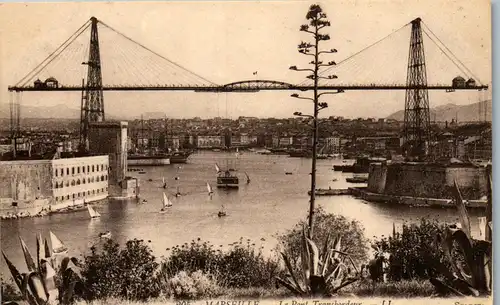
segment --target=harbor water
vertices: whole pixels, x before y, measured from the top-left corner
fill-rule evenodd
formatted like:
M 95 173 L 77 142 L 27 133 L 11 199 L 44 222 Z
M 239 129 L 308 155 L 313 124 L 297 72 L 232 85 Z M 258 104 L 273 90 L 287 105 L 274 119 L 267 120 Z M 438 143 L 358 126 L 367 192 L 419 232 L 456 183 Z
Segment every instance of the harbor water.
M 18 235 L 25 240 L 34 256 L 36 252 L 36 232 L 47 236 L 50 229 L 69 247 L 70 255 L 79 256 L 88 253 L 91 245 L 103 241 L 98 237 L 101 232 L 110 231 L 114 240 L 122 244 L 133 238 L 146 240 L 158 258 L 168 254 L 167 249 L 199 238 L 203 241 L 209 241 L 217 247 L 225 247 L 241 238 L 248 239 L 258 247 L 263 246 L 266 252 L 276 245 L 276 235 L 285 232 L 307 216 L 309 203 L 311 160 L 280 155 L 262 155 L 246 151 L 238 156 L 233 153 L 213 152 L 199 152 L 191 156 L 187 164 L 174 164 L 158 167 L 143 167 L 145 173 L 130 170 L 129 174 L 140 179 L 141 200 L 146 199 L 147 203 L 139 204 L 135 201 L 117 201 L 108 199 L 92 206 L 102 215 L 97 219 L 90 219 L 87 209 L 69 213 L 52 215 L 38 218 L 29 218 L 10 220 L 1 220 L 1 248 L 20 270 L 25 270 Z M 445 222 L 457 222 L 457 211 L 447 209 L 415 208 L 371 203 L 346 195 L 346 196 L 318 196 L 315 201 L 328 212 L 343 215 L 350 219 L 357 220 L 363 225 L 367 239 L 391 234 L 394 222 L 399 229 L 404 222 L 418 222 L 422 216 Z M 317 188 L 345 188 L 362 184 L 350 184 L 344 180 L 354 174 L 332 171 L 332 164 L 340 164 L 340 160 L 318 160 Z M 216 189 L 216 162 L 222 170 L 228 167 L 236 169 L 240 180 L 240 188 L 236 190 Z M 173 204 L 167 213 L 161 214 L 163 191 L 168 195 Z M 478 231 L 478 217 L 480 212 L 470 211 L 473 231 Z M 3 258 L 0 271 L 4 277 L 9 274 Z M 217 214 L 223 204 L 228 217 L 219 218 Z M 208 196 L 207 182 L 214 188 L 213 196 Z M 250 176 L 251 182 L 247 184 L 245 172 Z M 167 189 L 163 188 L 163 178 L 167 184 Z M 178 189 L 182 196 L 174 197 Z

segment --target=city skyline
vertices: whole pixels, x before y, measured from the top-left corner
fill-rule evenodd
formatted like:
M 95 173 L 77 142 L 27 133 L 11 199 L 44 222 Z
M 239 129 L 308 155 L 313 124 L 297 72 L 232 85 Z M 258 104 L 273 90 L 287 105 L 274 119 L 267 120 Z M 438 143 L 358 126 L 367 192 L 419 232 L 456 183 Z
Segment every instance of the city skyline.
M 218 84 L 248 79 L 267 79 L 301 83 L 306 75 L 288 70 L 290 65 L 305 66 L 308 60 L 296 51 L 297 44 L 308 38 L 297 30 L 305 21 L 305 13 L 312 2 L 294 1 L 290 2 L 230 2 L 197 2 L 195 11 L 193 2 L 181 3 L 73 3 L 59 4 L 56 11 L 53 4 L 2 4 L 0 8 L 2 35 L 3 48 L 0 61 L 5 68 L 1 72 L 0 84 L 2 108 L 8 108 L 7 86 L 14 84 L 39 63 L 90 17 L 94 16 L 144 45 L 190 70 Z M 456 1 L 452 3 L 424 1 L 409 5 L 398 2 L 364 1 L 331 3 L 319 1 L 333 25 L 325 31 L 333 38 L 324 46 L 338 49 L 339 53 L 327 58 L 339 62 L 399 28 L 414 18 L 421 17 L 444 43 L 484 84 L 491 84 L 491 43 L 489 6 L 487 1 L 478 2 L 473 5 L 464 1 Z M 105 93 L 105 112 L 124 114 L 148 112 L 167 112 L 169 117 L 220 117 L 235 118 L 239 116 L 278 117 L 291 117 L 294 111 L 310 112 L 312 104 L 290 98 L 291 91 L 277 92 L 238 93 L 148 92 Z M 328 96 L 324 99 L 330 106 L 320 116 L 369 117 L 385 117 L 404 108 L 404 91 L 390 92 L 357 92 L 349 91 L 337 96 Z M 22 99 L 24 106 L 51 106 L 66 104 L 69 108 L 78 109 L 80 102 L 80 93 L 24 93 Z M 452 94 L 440 92 L 430 92 L 430 108 L 450 103 L 461 105 L 474 103 L 491 96 L 475 92 L 456 92 Z M 391 75 L 401 80 L 406 73 L 405 61 L 387 67 L 393 74 L 386 77 L 382 70 L 374 75 L 384 81 L 391 81 Z M 448 66 L 437 66 L 446 71 L 428 71 L 429 82 L 451 82 L 452 71 L 447 71 Z M 407 56 L 409 31 L 395 38 L 401 51 L 397 53 L 401 59 Z M 338 81 L 348 83 L 363 75 L 357 71 L 340 71 Z M 381 58 L 379 65 L 391 65 L 390 50 L 383 49 L 373 53 Z M 432 43 L 426 43 L 429 51 L 428 65 L 438 62 L 441 57 L 432 57 Z M 18 26 L 11 16 L 22 16 L 23 26 Z M 255 16 L 259 16 L 259 22 L 255 22 Z

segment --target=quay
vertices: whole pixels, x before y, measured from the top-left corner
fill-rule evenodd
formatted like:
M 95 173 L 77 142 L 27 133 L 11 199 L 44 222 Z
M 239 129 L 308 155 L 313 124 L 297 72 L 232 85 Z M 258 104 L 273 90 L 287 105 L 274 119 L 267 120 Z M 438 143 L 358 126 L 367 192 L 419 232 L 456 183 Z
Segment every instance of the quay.
M 393 195 L 374 193 L 369 191 L 367 187 L 350 187 L 346 189 L 316 189 L 316 196 L 335 196 L 350 195 L 372 203 L 387 203 L 397 205 L 403 205 L 415 207 L 454 208 L 455 206 L 453 199 L 446 199 L 434 198 Z M 467 208 L 486 208 L 487 204 L 487 199 L 470 199 L 468 200 L 463 200 Z M 308 195 L 310 195 L 311 191 L 308 191 Z
M 371 202 L 378 203 L 388 203 L 398 205 L 405 205 L 415 207 L 427 207 L 450 208 L 456 207 L 452 199 L 427 198 L 423 197 L 418 197 L 404 196 L 381 194 L 369 192 L 366 187 L 349 187 L 349 193 L 355 197 Z M 467 208 L 487 208 L 487 199 L 471 199 L 469 200 L 464 200 L 464 203 Z

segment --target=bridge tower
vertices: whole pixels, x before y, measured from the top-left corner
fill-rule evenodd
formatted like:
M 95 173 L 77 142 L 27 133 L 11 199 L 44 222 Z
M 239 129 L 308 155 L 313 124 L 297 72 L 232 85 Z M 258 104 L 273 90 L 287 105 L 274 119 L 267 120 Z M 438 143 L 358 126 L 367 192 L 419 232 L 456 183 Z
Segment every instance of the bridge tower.
M 417 18 L 410 23 L 412 23 L 406 83 L 408 87 L 406 90 L 404 120 L 404 145 L 406 152 L 406 156 L 420 161 L 424 160 L 428 153 L 428 147 L 431 138 L 430 133 L 430 119 L 428 89 L 426 88 L 427 84 L 426 66 L 425 62 L 424 47 L 422 36 L 421 19 Z
M 91 29 L 89 53 L 89 61 L 81 63 L 88 66 L 87 79 L 87 84 L 83 80 L 81 106 L 80 139 L 80 150 L 89 151 L 89 127 L 91 122 L 99 122 L 105 120 L 104 105 L 101 64 L 97 24 L 98 20 L 94 17 L 90 18 L 91 24 Z

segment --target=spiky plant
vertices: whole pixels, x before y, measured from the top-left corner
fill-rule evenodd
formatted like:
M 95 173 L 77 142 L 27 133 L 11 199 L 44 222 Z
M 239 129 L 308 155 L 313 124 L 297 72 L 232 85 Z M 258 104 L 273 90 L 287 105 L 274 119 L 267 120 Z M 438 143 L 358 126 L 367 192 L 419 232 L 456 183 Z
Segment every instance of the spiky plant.
M 75 285 L 80 276 L 80 272 L 77 266 L 78 262 L 76 258 L 63 257 L 59 266 L 56 266 L 57 262 L 57 256 L 51 254 L 47 239 L 43 242 L 40 233 L 37 236 L 37 258 L 35 262 L 23 239 L 19 237 L 28 272 L 24 273 L 20 273 L 4 252 L 2 251 L 3 256 L 7 264 L 14 281 L 21 292 L 23 297 L 30 305 L 53 304 L 69 304 L 72 299 Z M 59 269 L 57 274 L 54 268 Z M 59 274 L 60 281 L 56 280 Z
M 324 297 L 332 295 L 342 288 L 353 283 L 359 279 L 360 275 L 350 255 L 344 252 L 340 251 L 341 243 L 340 235 L 333 240 L 327 237 L 321 254 L 316 244 L 306 236 L 306 231 L 304 228 L 302 238 L 300 259 L 301 265 L 301 274 L 297 276 L 289 258 L 285 253 L 281 253 L 289 274 L 287 279 L 277 278 L 278 282 L 287 288 L 296 295 L 304 297 L 311 296 Z M 355 271 L 356 271 L 353 277 L 347 264 L 350 263 Z
M 477 240 L 471 238 L 471 233 L 469 217 L 459 189 L 455 181 L 455 202 L 460 215 L 460 225 L 453 225 L 448 227 L 443 234 L 438 234 L 436 238 L 436 244 L 440 245 L 445 254 L 446 261 L 451 267 L 451 269 L 439 262 L 434 262 L 433 267 L 441 275 L 440 279 L 434 277 L 429 280 L 435 287 L 438 293 L 451 293 L 462 296 L 478 296 L 487 294 L 491 292 L 492 264 L 492 243 L 488 240 Z M 491 205 L 491 191 L 488 200 L 488 205 Z M 491 230 L 491 221 L 488 228 L 481 228 L 485 230 Z M 458 253 L 454 252 L 458 247 Z

